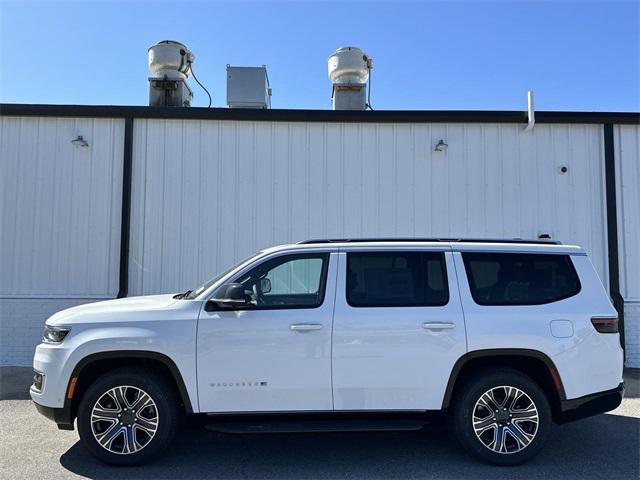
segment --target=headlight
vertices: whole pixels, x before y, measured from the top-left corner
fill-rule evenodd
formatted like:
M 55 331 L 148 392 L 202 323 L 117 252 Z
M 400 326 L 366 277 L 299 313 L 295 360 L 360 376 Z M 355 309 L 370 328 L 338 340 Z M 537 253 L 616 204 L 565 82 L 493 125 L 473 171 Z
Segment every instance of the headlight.
M 61 343 L 69 332 L 70 330 L 69 328 L 61 327 L 57 327 L 45 325 L 42 342 L 47 343 L 54 344 Z

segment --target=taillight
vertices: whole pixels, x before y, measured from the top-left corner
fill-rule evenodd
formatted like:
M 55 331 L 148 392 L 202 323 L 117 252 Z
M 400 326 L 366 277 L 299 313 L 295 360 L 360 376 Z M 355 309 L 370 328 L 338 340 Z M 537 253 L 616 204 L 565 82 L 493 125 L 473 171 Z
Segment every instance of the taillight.
M 618 333 L 618 317 L 592 317 L 591 322 L 595 328 L 599 333 Z

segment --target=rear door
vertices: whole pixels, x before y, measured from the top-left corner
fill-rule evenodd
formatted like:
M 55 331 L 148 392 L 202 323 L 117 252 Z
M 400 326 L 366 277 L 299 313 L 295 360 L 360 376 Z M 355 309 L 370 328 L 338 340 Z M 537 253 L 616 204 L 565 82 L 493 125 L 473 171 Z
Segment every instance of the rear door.
M 411 249 L 375 250 L 352 247 L 340 253 L 340 264 L 336 295 L 332 356 L 334 404 L 335 410 L 413 410 L 440 409 L 453 364 L 466 352 L 465 326 L 461 308 L 454 264 L 451 252 L 441 246 L 422 250 Z

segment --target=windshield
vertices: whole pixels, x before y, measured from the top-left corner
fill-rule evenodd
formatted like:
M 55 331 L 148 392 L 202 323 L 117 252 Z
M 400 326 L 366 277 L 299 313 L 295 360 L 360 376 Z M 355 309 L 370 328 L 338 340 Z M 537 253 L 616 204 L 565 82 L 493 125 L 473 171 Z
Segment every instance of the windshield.
M 181 298 L 188 299 L 194 299 L 200 295 L 208 289 L 213 285 L 231 272 L 259 255 L 264 252 L 261 251 L 257 253 L 248 257 L 227 269 L 218 275 L 211 279 L 206 282 L 193 291 Z

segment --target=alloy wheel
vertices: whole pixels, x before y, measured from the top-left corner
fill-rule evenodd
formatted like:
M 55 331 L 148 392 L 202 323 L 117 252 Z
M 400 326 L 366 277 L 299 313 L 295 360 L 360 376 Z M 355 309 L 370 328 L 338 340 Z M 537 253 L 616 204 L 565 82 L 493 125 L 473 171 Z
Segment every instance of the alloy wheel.
M 472 419 L 474 432 L 479 440 L 487 449 L 500 454 L 511 454 L 519 452 L 528 447 L 535 437 L 538 430 L 539 422 L 538 410 L 530 396 L 518 388 L 511 386 L 498 386 L 486 391 L 477 401 L 474 406 Z
M 124 455 L 138 452 L 149 444 L 157 432 L 159 416 L 156 404 L 149 394 L 138 387 L 130 386 L 118 386 L 110 389 L 102 395 L 94 405 L 91 412 L 91 427 L 94 438 L 103 448 L 112 453 Z

